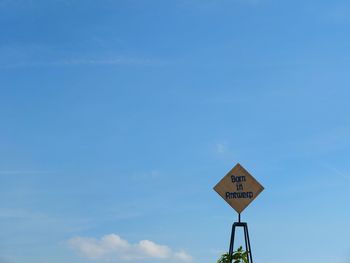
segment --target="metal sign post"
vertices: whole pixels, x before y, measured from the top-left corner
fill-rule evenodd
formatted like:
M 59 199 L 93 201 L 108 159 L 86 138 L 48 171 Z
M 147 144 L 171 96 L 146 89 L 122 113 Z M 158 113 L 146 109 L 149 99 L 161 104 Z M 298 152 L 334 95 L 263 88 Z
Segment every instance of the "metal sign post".
M 236 222 L 232 225 L 232 229 L 230 243 L 229 252 L 230 258 L 230 262 L 232 262 L 232 257 L 234 249 L 235 230 L 239 227 L 243 227 L 244 233 L 245 246 L 247 254 L 247 258 L 249 263 L 253 263 L 252 254 L 247 223 L 241 221 L 241 213 L 264 189 L 264 187 L 246 170 L 239 164 L 238 164 L 226 174 L 214 188 L 215 191 L 233 208 L 237 211 L 238 215 L 238 222 Z
M 237 223 L 236 221 L 232 226 L 231 237 L 230 241 L 229 254 L 230 258 L 230 262 L 232 262 L 232 257 L 234 249 L 234 247 L 235 231 L 236 227 L 243 227 L 244 231 L 245 246 L 245 250 L 247 253 L 247 259 L 249 263 L 253 263 L 252 254 L 251 249 L 249 236 L 248 227 L 247 223 L 243 222 L 241 222 L 241 217 L 239 213 L 238 218 L 239 218 Z

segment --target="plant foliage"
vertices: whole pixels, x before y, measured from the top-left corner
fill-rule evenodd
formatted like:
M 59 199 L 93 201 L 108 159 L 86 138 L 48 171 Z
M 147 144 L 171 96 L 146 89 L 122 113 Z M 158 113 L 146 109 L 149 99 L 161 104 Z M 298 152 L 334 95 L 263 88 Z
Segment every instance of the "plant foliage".
M 230 262 L 237 263 L 248 263 L 248 254 L 247 252 L 243 250 L 242 246 L 241 246 L 237 249 L 238 250 L 233 252 L 232 256 L 228 255 L 230 254 L 228 253 L 223 254 L 217 262 L 218 263 L 232 263 Z

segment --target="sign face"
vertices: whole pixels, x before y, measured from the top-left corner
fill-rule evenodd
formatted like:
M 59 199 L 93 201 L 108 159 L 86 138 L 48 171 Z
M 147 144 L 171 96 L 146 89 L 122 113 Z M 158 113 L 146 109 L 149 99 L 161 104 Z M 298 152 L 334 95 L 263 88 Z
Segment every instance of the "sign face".
M 215 191 L 233 208 L 238 212 L 236 213 L 241 213 L 264 189 L 264 187 L 247 171 L 238 163 L 233 169 L 228 172 L 214 188 Z

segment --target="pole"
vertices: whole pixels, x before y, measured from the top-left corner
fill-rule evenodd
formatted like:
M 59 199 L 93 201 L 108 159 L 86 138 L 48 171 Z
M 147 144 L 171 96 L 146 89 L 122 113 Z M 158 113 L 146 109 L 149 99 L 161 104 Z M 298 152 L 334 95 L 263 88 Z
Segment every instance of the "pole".
M 233 257 L 232 259 L 234 249 L 234 245 L 235 233 L 236 227 L 243 227 L 244 232 L 245 248 L 247 253 L 247 257 L 248 263 L 253 263 L 252 253 L 251 249 L 249 236 L 248 227 L 246 222 L 241 222 L 241 215 L 239 212 L 238 217 L 238 222 L 234 222 L 232 226 L 231 237 L 230 239 L 229 254 L 230 263 L 232 263 Z

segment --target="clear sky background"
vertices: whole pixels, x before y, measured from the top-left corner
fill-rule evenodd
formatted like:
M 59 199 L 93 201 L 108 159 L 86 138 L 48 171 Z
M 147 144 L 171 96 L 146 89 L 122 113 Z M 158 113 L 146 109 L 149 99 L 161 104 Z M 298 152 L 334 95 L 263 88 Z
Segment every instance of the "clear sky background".
M 350 5 L 349 1 L 273 0 L 50 0 L 0 0 L 0 263 L 76 263 L 133 262 L 140 263 L 173 262 L 214 263 L 222 252 L 228 249 L 231 224 L 236 220 L 236 213 L 211 188 L 239 161 L 266 189 L 244 212 L 241 218 L 249 223 L 254 260 L 259 263 L 350 263 L 350 161 Z

